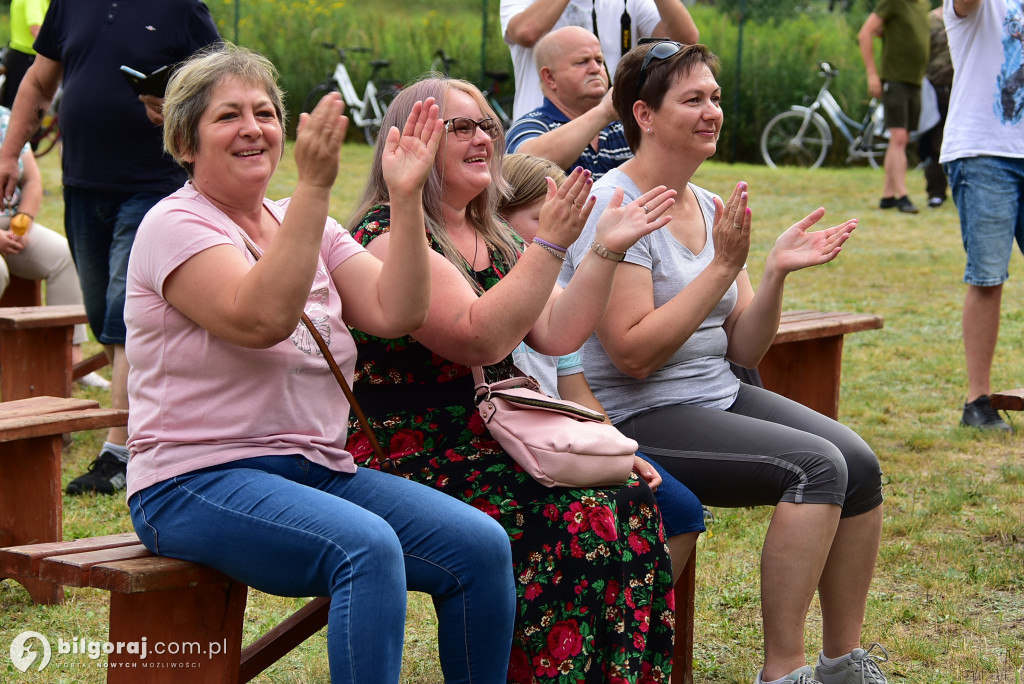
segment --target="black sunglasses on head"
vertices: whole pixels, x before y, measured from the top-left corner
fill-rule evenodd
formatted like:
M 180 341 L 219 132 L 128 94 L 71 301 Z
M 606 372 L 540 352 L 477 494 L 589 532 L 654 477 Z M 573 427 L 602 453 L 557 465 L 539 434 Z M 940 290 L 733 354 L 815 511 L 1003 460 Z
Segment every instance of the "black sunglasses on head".
M 647 71 L 652 61 L 657 60 L 663 60 L 673 56 L 683 49 L 683 44 L 673 41 L 665 40 L 658 43 L 652 48 L 646 54 L 641 67 L 637 92 L 641 91 L 647 79 Z

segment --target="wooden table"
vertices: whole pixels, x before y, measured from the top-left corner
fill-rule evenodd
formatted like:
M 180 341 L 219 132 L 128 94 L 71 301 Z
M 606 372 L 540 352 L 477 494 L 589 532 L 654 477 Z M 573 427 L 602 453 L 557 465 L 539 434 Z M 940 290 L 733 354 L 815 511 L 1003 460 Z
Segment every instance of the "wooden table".
M 62 433 L 127 425 L 128 411 L 100 408 L 96 401 L 58 397 L 34 397 L 28 399 L 0 402 L 0 547 L 62 541 L 62 511 L 61 456 L 63 445 Z M 58 603 L 62 596 L 61 586 L 37 580 L 27 580 L 25 585 L 36 603 Z
M 838 418 L 840 383 L 844 334 L 883 328 L 883 317 L 872 314 L 801 310 L 784 312 L 775 340 L 758 367 L 765 388 L 781 394 L 834 419 Z

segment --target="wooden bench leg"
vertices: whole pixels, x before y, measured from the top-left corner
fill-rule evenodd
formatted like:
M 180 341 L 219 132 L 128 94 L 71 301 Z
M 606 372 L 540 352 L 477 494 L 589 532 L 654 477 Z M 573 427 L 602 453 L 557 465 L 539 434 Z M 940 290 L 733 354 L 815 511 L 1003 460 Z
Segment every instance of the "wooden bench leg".
M 62 541 L 61 435 L 53 435 L 4 443 L 0 448 L 0 547 Z M 34 601 L 40 604 L 59 604 L 63 597 L 63 588 L 59 585 L 37 579 L 14 578 L 26 588 Z
M 794 400 L 833 419 L 838 419 L 839 396 L 843 342 L 843 335 L 837 335 L 815 339 L 803 340 L 772 346 L 763 358 L 758 367 L 765 388 Z
M 674 586 L 676 617 L 671 684 L 693 684 L 693 632 L 695 608 L 695 581 L 696 547 L 694 547 L 687 561 L 686 566 Z
M 240 682 L 239 673 L 243 620 L 248 587 L 236 582 L 223 582 L 179 589 L 133 593 L 111 592 L 108 641 L 114 645 L 123 644 L 122 652 L 109 654 L 107 684 L 132 684 L 142 681 L 152 684 L 175 684 L 185 681 L 195 684 L 236 684 Z M 145 638 L 146 653 L 127 653 L 127 644 L 141 644 Z
M 71 397 L 73 368 L 71 357 L 73 325 L 53 327 L 35 328 L 5 331 L 0 342 L 0 399 L 7 401 L 37 396 Z

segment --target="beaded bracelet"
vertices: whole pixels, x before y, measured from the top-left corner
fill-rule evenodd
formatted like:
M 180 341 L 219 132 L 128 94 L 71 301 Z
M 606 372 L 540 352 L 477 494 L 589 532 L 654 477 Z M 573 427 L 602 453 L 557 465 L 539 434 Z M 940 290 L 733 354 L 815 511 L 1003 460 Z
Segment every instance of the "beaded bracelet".
M 549 248 L 554 250 L 563 254 L 567 252 L 567 248 L 561 247 L 557 245 L 542 239 L 538 237 L 534 237 L 533 242 L 543 247 Z
M 592 243 L 591 248 L 596 254 L 600 256 L 616 262 L 622 262 L 625 257 L 625 252 L 617 252 L 610 250 L 602 244 L 596 240 Z
M 561 261 L 565 261 L 566 257 L 565 252 L 560 252 L 544 244 L 537 242 L 536 244 L 556 258 Z

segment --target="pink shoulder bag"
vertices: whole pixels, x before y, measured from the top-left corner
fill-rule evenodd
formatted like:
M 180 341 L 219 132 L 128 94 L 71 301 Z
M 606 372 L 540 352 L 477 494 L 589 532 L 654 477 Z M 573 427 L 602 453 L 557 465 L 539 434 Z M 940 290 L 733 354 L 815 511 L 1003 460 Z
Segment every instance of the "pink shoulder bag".
M 524 470 L 543 485 L 583 488 L 618 486 L 626 482 L 632 470 L 638 444 L 605 420 L 604 415 L 574 402 L 552 398 L 543 393 L 532 377 L 520 376 L 492 383 L 485 383 L 482 367 L 473 367 L 478 410 L 491 435 Z

